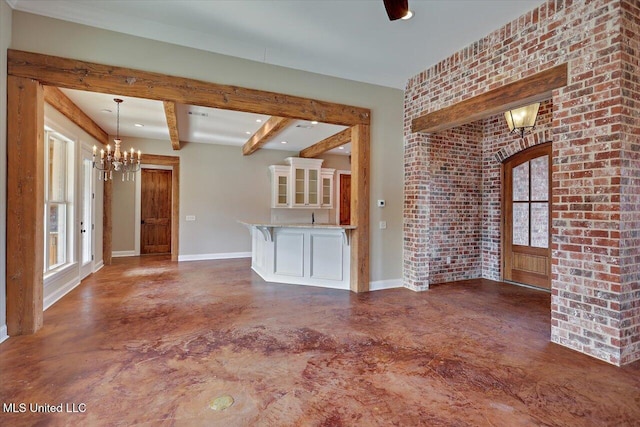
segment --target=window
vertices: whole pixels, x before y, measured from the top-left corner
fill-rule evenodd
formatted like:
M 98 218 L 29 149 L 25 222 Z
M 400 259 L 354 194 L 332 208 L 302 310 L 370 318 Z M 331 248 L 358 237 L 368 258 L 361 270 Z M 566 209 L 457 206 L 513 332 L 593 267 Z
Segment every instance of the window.
M 46 148 L 45 153 L 45 185 L 44 254 L 44 274 L 50 273 L 73 262 L 73 188 L 74 179 L 73 172 L 73 142 L 56 132 L 47 129 L 45 133 Z

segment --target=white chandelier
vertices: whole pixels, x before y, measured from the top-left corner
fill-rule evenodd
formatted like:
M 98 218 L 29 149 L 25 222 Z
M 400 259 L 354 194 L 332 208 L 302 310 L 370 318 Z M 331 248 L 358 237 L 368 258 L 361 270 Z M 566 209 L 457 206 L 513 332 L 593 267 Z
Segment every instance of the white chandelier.
M 99 165 L 96 161 L 97 148 L 94 144 L 93 151 L 93 167 L 99 171 L 99 179 L 104 181 L 113 179 L 113 171 L 122 172 L 122 181 L 125 181 L 125 174 L 127 182 L 131 179 L 134 182 L 136 172 L 140 170 L 141 164 L 141 151 L 137 151 L 137 158 L 134 158 L 136 153 L 132 147 L 129 154 L 126 150 L 122 153 L 120 148 L 121 142 L 119 135 L 119 111 L 120 105 L 124 100 L 116 98 L 114 100 L 117 105 L 117 122 L 116 137 L 114 140 L 114 148 L 112 152 L 111 146 L 107 144 L 106 153 L 104 149 L 100 149 L 100 160 Z

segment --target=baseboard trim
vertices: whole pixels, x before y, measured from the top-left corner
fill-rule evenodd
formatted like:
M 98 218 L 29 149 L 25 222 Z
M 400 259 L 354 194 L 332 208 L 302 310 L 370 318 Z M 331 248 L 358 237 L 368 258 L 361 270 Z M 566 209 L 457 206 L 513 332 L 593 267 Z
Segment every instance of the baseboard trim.
M 2 343 L 3 342 L 9 338 L 8 333 L 7 327 L 6 325 L 2 325 L 0 328 L 0 343 Z
M 127 257 L 136 256 L 136 252 L 133 250 L 129 250 L 131 251 L 113 251 L 112 253 L 112 257 Z
M 43 300 L 43 310 L 46 310 L 50 307 L 56 302 L 66 295 L 78 286 L 79 286 L 81 282 L 78 278 L 74 278 L 74 279 L 68 282 L 64 285 L 60 287 L 50 294 L 46 296 Z
M 404 287 L 402 279 L 391 279 L 387 280 L 373 281 L 369 283 L 369 291 L 375 291 L 389 289 L 400 288 Z
M 235 252 L 231 253 L 221 253 L 205 254 L 183 255 L 179 255 L 178 260 L 179 262 L 186 261 L 217 260 L 224 259 L 251 258 L 252 255 L 251 252 Z
M 93 273 L 94 273 L 100 270 L 104 267 L 104 263 L 102 259 L 101 261 L 94 265 Z

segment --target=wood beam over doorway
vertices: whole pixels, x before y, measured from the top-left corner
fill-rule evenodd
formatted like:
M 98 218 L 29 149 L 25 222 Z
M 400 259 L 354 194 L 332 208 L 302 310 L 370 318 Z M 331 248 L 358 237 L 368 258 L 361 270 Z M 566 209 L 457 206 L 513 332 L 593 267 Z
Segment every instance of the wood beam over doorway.
M 163 101 L 163 103 L 166 119 L 168 129 L 173 150 L 180 150 L 180 144 L 178 126 L 178 121 L 176 111 L 176 103 L 171 101 Z
M 6 290 L 7 294 L 7 329 L 10 336 L 36 333 L 43 325 L 44 217 L 44 90 L 37 80 L 8 76 L 7 83 L 7 228 Z
M 105 131 L 96 123 L 57 87 L 49 86 L 44 86 L 44 101 L 49 104 L 103 145 L 109 144 L 108 133 Z
M 165 101 L 248 112 L 297 120 L 320 121 L 352 128 L 352 171 L 352 219 L 357 228 L 352 237 L 351 269 L 350 274 L 353 292 L 363 292 L 369 289 L 369 137 L 370 109 L 288 95 L 200 81 L 191 79 L 10 49 L 8 53 L 8 147 L 7 202 L 7 248 L 12 257 L 7 263 L 7 306 L 12 308 L 10 333 L 32 333 L 42 325 L 42 279 L 44 246 L 44 97 L 42 85 Z M 106 264 L 111 257 L 111 213 L 110 184 L 105 183 L 104 219 L 104 258 Z M 172 228 L 172 260 L 178 260 L 178 226 Z M 173 177 L 179 180 L 179 165 L 174 165 Z M 145 154 L 145 162 L 153 161 L 152 154 Z M 180 199 L 174 194 L 175 210 Z M 179 188 L 177 180 L 173 186 Z
M 8 74 L 23 77 L 35 79 L 46 85 L 104 93 L 116 93 L 128 96 L 193 105 L 305 120 L 348 126 L 356 124 L 370 124 L 370 110 L 363 108 L 289 95 L 214 83 L 144 71 L 10 49 L 7 53 L 8 61 Z
M 442 109 L 414 118 L 411 127 L 412 132 L 432 133 L 452 128 L 469 123 L 504 112 L 511 109 L 550 98 L 553 90 L 567 85 L 567 64 L 565 63 L 490 91 Z
M 344 130 L 300 151 L 299 157 L 308 158 L 313 158 L 325 152 L 343 145 L 351 141 L 352 135 L 351 127 Z
M 244 155 L 250 155 L 259 149 L 287 127 L 295 121 L 288 118 L 272 116 L 257 130 L 243 146 L 242 151 Z

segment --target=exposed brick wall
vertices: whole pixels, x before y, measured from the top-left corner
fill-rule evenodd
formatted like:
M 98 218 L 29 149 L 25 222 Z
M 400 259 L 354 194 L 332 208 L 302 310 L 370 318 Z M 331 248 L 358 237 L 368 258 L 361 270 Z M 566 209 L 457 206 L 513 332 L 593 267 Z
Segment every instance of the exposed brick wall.
M 403 215 L 404 219 L 403 232 L 404 237 L 403 258 L 403 278 L 405 286 L 416 291 L 427 290 L 429 282 L 429 258 L 428 254 L 429 240 L 429 228 L 430 208 L 429 199 L 430 181 L 426 148 L 424 142 L 424 137 L 419 134 L 409 136 L 405 139 L 404 154 L 405 171 L 404 176 L 404 200 Z
M 640 352 L 640 182 L 640 112 L 640 1 L 624 3 L 622 9 L 622 51 L 621 55 L 622 65 L 622 161 L 621 194 L 621 263 L 621 296 L 620 300 L 621 324 L 620 345 L 623 349 L 620 363 L 627 363 L 637 359 Z
M 640 164 L 638 157 L 638 22 L 640 14 L 637 0 L 597 0 L 589 1 L 549 0 L 539 7 L 410 79 L 405 90 L 405 285 L 420 291 L 436 280 L 454 278 L 436 259 L 442 252 L 442 236 L 432 231 L 440 224 L 429 221 L 440 208 L 431 193 L 442 191 L 437 185 L 446 185 L 446 179 L 432 175 L 431 161 L 438 156 L 434 150 L 442 135 L 411 134 L 410 123 L 414 117 L 437 110 L 563 63 L 569 64 L 569 85 L 553 92 L 553 121 L 522 141 L 507 134 L 500 118 L 489 118 L 482 122 L 483 135 L 479 145 L 482 167 L 480 205 L 481 224 L 480 275 L 495 279 L 500 277 L 500 181 L 498 161 L 551 136 L 553 141 L 552 306 L 552 341 L 616 364 L 627 363 L 640 358 L 638 267 L 640 263 L 640 198 L 637 181 Z M 475 235 L 478 222 L 476 218 L 465 222 L 465 227 Z M 478 257 L 478 253 L 469 253 L 470 262 Z
M 433 135 L 427 150 L 428 162 L 430 170 L 430 182 L 429 203 L 430 207 L 429 234 L 429 247 L 430 283 L 435 283 L 479 277 L 481 273 L 481 244 L 482 166 L 481 148 L 482 130 L 481 123 L 473 123 Z

